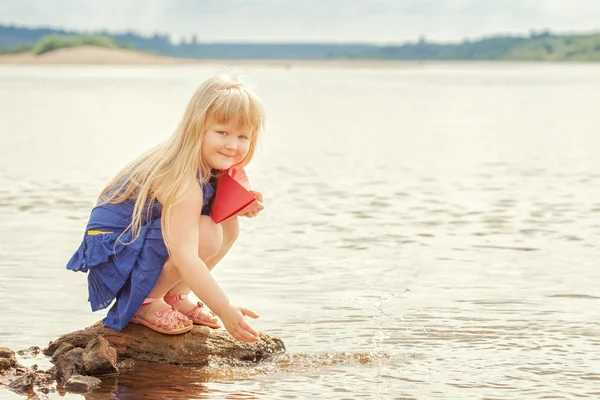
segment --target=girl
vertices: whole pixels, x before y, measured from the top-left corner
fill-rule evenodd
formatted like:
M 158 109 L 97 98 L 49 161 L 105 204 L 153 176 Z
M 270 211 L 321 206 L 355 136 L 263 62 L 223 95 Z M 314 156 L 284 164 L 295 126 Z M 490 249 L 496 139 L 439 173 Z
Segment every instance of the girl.
M 106 308 L 115 300 L 102 324 L 121 331 L 130 321 L 165 334 L 182 334 L 192 329 L 192 324 L 200 324 L 215 328 L 219 327 L 219 319 L 234 338 L 248 342 L 258 342 L 258 334 L 243 317 L 259 318 L 251 309 L 232 305 L 209 271 L 223 258 L 237 238 L 239 230 L 237 216 L 216 225 L 209 216 L 216 175 L 223 170 L 245 167 L 253 157 L 258 137 L 264 126 L 264 111 L 260 100 L 246 85 L 230 76 L 218 76 L 206 81 L 194 94 L 177 129 L 170 138 L 124 168 L 101 192 L 97 205 L 92 211 L 82 243 L 67 265 L 68 270 L 88 272 L 89 299 L 93 311 Z M 254 217 L 263 209 L 261 193 L 254 192 L 258 205 L 243 216 Z M 186 298 L 191 289 L 204 303 L 193 304 Z

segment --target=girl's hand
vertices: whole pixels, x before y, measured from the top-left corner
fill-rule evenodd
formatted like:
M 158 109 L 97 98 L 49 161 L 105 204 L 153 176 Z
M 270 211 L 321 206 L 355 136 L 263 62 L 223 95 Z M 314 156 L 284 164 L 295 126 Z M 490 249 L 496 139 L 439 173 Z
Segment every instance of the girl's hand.
M 263 200 L 263 196 L 260 192 L 253 190 L 248 191 L 253 194 L 256 197 L 257 201 L 257 207 L 253 210 L 241 215 L 242 216 L 249 218 L 253 218 L 257 216 L 264 208 Z
M 247 316 L 255 319 L 260 316 L 248 308 L 231 305 L 219 316 L 225 328 L 235 339 L 246 342 L 255 342 L 259 341 L 259 333 L 251 327 L 243 316 Z

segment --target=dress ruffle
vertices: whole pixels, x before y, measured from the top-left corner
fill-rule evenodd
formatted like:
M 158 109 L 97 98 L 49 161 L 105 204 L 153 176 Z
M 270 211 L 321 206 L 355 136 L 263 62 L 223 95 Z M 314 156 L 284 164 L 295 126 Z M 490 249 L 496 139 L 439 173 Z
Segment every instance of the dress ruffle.
M 80 246 L 67 265 L 68 270 L 88 272 L 88 287 L 89 295 L 88 300 L 93 311 L 105 309 L 116 299 L 117 300 L 103 321 L 104 325 L 119 330 L 125 326 L 139 308 L 156 283 L 157 279 L 168 256 L 168 252 L 163 241 L 159 218 L 143 226 L 140 231 L 140 235 L 132 242 L 131 231 L 103 234 L 85 236 Z
M 131 229 L 127 229 L 130 223 L 134 204 L 133 200 L 118 204 L 107 204 L 93 208 L 86 230 L 86 234 L 80 245 L 67 264 L 67 269 L 88 273 L 88 300 L 93 311 L 104 309 L 114 303 L 102 322 L 105 326 L 119 330 L 123 329 L 132 318 L 156 284 L 162 268 L 168 257 L 168 252 L 162 235 L 161 224 L 161 216 L 162 206 L 157 202 L 153 207 L 147 222 L 141 226 L 139 236 L 133 240 Z M 207 184 L 203 188 L 204 200 L 203 215 L 209 215 L 209 204 L 214 192 L 213 186 Z M 90 230 L 97 232 L 89 234 Z

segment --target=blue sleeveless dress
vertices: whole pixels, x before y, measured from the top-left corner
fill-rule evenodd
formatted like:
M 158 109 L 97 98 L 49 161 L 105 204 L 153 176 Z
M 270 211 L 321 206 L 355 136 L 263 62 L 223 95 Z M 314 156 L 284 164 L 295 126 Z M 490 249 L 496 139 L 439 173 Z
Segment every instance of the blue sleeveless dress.
M 162 204 L 156 202 L 148 214 L 141 227 L 139 237 L 132 242 L 131 230 L 124 231 L 131 222 L 135 200 L 129 200 L 119 204 L 108 204 L 97 206 L 92 210 L 83 240 L 80 246 L 67 264 L 67 270 L 88 272 L 88 284 L 89 300 L 93 312 L 107 307 L 115 300 L 106 317 L 102 321 L 105 326 L 121 331 L 135 314 L 155 285 L 162 268 L 168 257 L 168 252 L 162 236 L 161 221 Z M 208 182 L 202 185 L 203 191 L 203 204 L 202 215 L 210 215 L 210 203 L 214 195 L 214 187 Z

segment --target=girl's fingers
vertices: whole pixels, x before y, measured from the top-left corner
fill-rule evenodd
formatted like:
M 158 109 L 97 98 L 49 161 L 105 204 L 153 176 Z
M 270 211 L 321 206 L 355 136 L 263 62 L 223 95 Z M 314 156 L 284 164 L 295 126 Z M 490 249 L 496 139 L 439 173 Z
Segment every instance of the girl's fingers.
M 239 333 L 239 340 L 243 340 L 242 341 L 251 343 L 259 341 L 258 340 L 258 338 L 249 334 L 250 333 L 243 332 L 241 333 Z
M 231 311 L 235 311 L 234 315 L 231 315 L 231 322 L 226 325 L 227 330 L 235 339 L 247 342 L 256 342 L 260 340 L 259 333 L 254 329 L 250 325 L 245 319 L 245 315 L 253 318 L 257 318 L 260 316 L 252 310 L 245 307 L 233 306 Z
M 245 341 L 258 341 L 259 339 L 259 334 L 251 328 L 248 328 L 251 330 L 245 330 L 241 329 L 241 331 L 244 336 L 247 340 Z
M 262 193 L 259 192 L 254 190 L 250 190 L 250 194 L 251 192 L 256 198 L 259 203 L 263 203 L 263 197 Z
M 239 329 L 251 335 L 256 338 L 260 337 L 259 336 L 259 333 L 248 324 L 248 323 L 244 321 L 240 324 Z
M 241 311 L 243 315 L 248 316 L 254 319 L 255 319 L 259 318 L 259 314 L 258 314 L 252 310 L 245 307 L 240 307 L 240 311 Z
M 253 211 L 249 211 L 244 214 L 240 214 L 240 216 L 246 217 L 248 218 L 252 218 L 256 216 L 264 209 L 264 205 L 260 202 L 257 202 L 257 206 L 256 207 Z
M 234 335 L 233 335 L 236 339 L 247 342 L 256 342 L 259 340 L 258 335 L 254 335 L 244 330 L 243 328 L 239 327 L 234 330 Z

